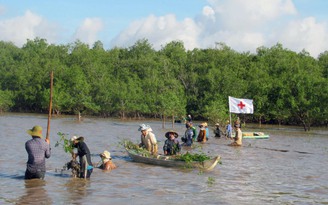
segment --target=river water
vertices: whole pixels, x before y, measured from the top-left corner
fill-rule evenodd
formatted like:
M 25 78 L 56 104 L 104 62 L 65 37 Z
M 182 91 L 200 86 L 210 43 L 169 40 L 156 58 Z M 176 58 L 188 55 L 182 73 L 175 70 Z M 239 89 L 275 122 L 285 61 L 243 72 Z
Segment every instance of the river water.
M 36 125 L 41 125 L 44 129 L 43 135 L 46 136 L 47 115 L 17 114 L 0 114 L 1 149 L 0 162 L 0 204 L 234 204 L 328 204 L 328 128 L 315 129 L 307 133 L 300 128 L 291 127 L 264 126 L 260 128 L 255 125 L 249 125 L 243 126 L 242 131 L 260 131 L 270 135 L 270 139 L 243 139 L 243 147 L 231 147 L 226 145 L 231 141 L 224 139 L 218 139 L 211 136 L 206 144 L 197 144 L 195 150 L 211 155 L 219 154 L 222 158 L 222 164 L 218 164 L 211 172 L 203 172 L 196 170 L 160 167 L 132 162 L 120 144 L 124 138 L 135 142 L 139 142 L 140 134 L 137 130 L 139 124 L 145 123 L 151 126 L 159 142 L 160 153 L 165 139 L 164 133 L 172 128 L 172 124 L 168 123 L 162 129 L 162 123 L 158 121 L 122 121 L 115 119 L 102 119 L 86 118 L 79 122 L 72 116 L 52 117 L 50 136 L 52 151 L 52 156 L 46 162 L 47 172 L 44 180 L 24 180 L 27 157 L 24 145 L 30 137 L 25 131 Z M 95 168 L 89 180 L 71 178 L 70 171 L 60 171 L 65 163 L 70 160 L 70 155 L 64 152 L 63 148 L 54 146 L 59 139 L 58 132 L 66 133 L 70 136 L 77 135 L 84 136 L 92 155 L 92 161 L 96 164 L 100 159 L 98 154 L 106 150 L 110 150 L 114 163 L 119 167 L 111 172 L 105 172 L 99 169 Z M 184 134 L 185 128 L 183 124 L 175 124 L 174 129 L 180 134 Z

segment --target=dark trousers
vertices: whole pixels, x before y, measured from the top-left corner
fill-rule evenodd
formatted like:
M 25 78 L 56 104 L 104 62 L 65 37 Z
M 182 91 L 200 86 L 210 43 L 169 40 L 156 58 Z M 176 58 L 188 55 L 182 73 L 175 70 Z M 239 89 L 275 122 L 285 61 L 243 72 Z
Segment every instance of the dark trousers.
M 37 170 L 29 171 L 31 170 L 26 169 L 25 175 L 25 179 L 44 179 L 45 175 L 45 171 Z
M 90 178 L 91 174 L 93 170 L 94 169 L 89 169 L 88 171 L 87 169 L 86 178 L 89 178 Z M 85 178 L 84 176 L 84 172 L 81 172 L 80 175 L 79 179 L 80 178 Z

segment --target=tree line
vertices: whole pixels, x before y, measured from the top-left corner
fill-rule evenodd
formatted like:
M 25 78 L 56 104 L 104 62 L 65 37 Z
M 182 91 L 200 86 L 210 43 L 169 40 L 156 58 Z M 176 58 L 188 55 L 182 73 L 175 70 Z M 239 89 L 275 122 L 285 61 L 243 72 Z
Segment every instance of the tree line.
M 298 53 L 285 48 L 279 43 L 269 48 L 260 46 L 255 53 L 235 51 L 223 43 L 216 43 L 215 48 L 186 50 L 182 41 L 173 41 L 165 45 L 159 50 L 155 50 L 146 38 L 138 41 L 130 48 L 120 48 L 116 47 L 108 50 L 104 49 L 102 42 L 96 41 L 92 47 L 79 41 L 64 45 L 48 44 L 45 39 L 36 38 L 28 41 L 20 48 L 9 42 L 0 41 L 0 111 L 46 113 L 48 108 L 50 88 L 49 72 L 54 71 L 53 114 L 77 114 L 92 115 L 104 117 L 137 118 L 149 117 L 154 118 L 168 118 L 190 114 L 196 119 L 208 120 L 212 122 L 223 122 L 229 118 L 228 101 L 228 96 L 253 99 L 254 107 L 254 115 L 243 115 L 241 119 L 251 122 L 302 125 L 306 131 L 312 126 L 328 125 L 328 51 L 323 52 L 316 58 L 312 57 L 304 50 Z

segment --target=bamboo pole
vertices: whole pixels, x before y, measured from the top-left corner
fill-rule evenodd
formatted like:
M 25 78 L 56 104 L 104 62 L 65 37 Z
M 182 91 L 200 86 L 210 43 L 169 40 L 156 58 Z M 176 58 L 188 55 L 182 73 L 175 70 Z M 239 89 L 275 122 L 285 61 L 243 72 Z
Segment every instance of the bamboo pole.
M 52 111 L 52 99 L 53 95 L 52 97 L 53 93 L 52 94 L 53 86 L 53 71 L 51 71 L 50 74 L 50 96 L 49 105 L 48 120 L 47 128 L 46 139 L 49 139 L 50 127 L 50 123 Z

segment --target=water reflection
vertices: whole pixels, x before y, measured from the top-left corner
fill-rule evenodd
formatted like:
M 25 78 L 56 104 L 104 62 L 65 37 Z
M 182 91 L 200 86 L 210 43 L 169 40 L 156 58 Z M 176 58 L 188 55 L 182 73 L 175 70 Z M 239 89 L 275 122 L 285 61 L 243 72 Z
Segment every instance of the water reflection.
M 73 178 L 69 180 L 65 183 L 65 185 L 66 193 L 70 193 L 68 195 L 68 202 L 70 203 L 79 204 L 83 204 L 84 200 L 84 198 L 88 195 L 87 190 L 88 187 L 90 187 L 90 180 L 83 179 L 77 178 Z
M 46 184 L 46 181 L 39 179 L 33 179 L 29 180 L 25 180 L 25 194 L 19 198 L 16 204 L 20 205 L 33 204 L 44 204 L 49 205 L 47 204 L 52 204 L 52 199 L 49 197 L 47 192 L 45 188 Z

